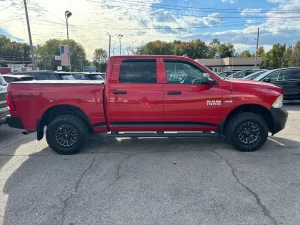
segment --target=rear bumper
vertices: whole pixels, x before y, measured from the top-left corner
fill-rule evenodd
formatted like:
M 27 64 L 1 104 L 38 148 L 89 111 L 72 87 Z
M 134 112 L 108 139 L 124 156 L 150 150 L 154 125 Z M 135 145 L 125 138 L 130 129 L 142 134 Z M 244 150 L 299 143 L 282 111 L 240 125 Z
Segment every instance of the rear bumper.
M 288 116 L 288 112 L 283 108 L 273 108 L 273 106 L 270 110 L 270 112 L 274 120 L 273 129 L 271 131 L 272 135 L 273 135 L 284 129 L 287 121 Z
M 13 128 L 24 129 L 23 123 L 22 122 L 20 118 L 21 117 L 16 116 L 12 116 L 8 115 L 6 118 L 6 121 L 9 126 Z

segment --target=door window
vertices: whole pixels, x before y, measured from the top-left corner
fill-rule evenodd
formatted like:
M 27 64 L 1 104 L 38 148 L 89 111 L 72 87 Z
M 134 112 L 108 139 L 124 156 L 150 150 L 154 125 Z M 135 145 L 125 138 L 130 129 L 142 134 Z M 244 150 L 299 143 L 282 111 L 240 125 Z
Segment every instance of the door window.
M 156 60 L 144 60 L 138 61 L 134 60 L 130 61 L 126 60 L 121 63 L 120 72 L 120 83 L 157 83 Z
M 201 84 L 203 77 L 208 77 L 210 76 L 206 73 L 205 73 L 193 65 L 187 62 L 173 61 L 165 61 L 165 67 L 167 79 L 167 83 L 176 84 L 181 84 L 179 83 L 186 84 L 193 84 L 198 83 L 196 84 Z
M 300 80 L 300 69 L 295 69 L 297 70 L 293 70 L 291 71 L 291 75 L 290 79 L 293 80 Z
M 279 76 L 279 71 L 276 71 L 272 73 L 265 78 L 266 80 L 268 78 L 272 81 L 277 81 Z

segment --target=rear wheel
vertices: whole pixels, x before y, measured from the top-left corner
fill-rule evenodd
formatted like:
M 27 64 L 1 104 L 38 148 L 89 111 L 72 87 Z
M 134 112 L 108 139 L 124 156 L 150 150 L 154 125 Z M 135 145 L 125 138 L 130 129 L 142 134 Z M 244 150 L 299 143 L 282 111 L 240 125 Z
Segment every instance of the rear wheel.
M 68 155 L 70 154 L 74 154 L 80 151 L 84 147 L 88 134 L 88 130 L 86 124 L 79 118 L 75 116 L 71 115 L 63 115 L 56 118 L 47 126 L 46 135 L 47 142 L 51 149 L 60 154 Z
M 268 135 L 268 127 L 265 121 L 262 117 L 258 115 L 253 113 L 245 112 L 246 113 L 241 113 L 233 117 L 229 122 L 227 128 L 227 138 L 229 142 L 233 145 L 233 147 L 240 151 L 246 152 L 250 152 L 255 151 L 262 147 L 265 143 L 267 139 Z

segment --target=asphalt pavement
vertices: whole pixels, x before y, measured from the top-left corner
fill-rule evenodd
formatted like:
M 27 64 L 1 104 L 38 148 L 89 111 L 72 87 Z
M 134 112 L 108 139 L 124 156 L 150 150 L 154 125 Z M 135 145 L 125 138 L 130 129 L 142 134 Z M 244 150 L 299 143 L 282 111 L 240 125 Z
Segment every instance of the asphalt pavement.
M 300 103 L 291 103 L 284 106 L 290 112 L 286 129 L 269 139 L 264 147 L 258 151 L 251 153 L 238 152 L 226 143 L 215 138 L 126 138 L 106 139 L 106 135 L 92 135 L 85 149 L 80 154 L 69 156 L 58 155 L 48 148 L 45 140 L 35 141 L 35 134 L 24 136 L 20 131 L 4 126 L 0 127 L 0 214 L 0 224 L 9 225 L 91 225 L 95 224 L 112 225 L 116 224 L 133 225 L 167 225 L 171 224 L 186 225 L 251 225 L 255 224 L 264 225 L 300 225 Z

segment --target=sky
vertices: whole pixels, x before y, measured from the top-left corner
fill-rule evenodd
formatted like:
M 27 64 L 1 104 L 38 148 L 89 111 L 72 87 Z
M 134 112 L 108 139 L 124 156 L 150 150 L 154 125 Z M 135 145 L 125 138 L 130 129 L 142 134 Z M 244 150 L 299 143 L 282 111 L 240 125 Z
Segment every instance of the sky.
M 131 50 L 143 45 L 150 41 L 159 40 L 165 41 L 182 40 L 186 41 L 198 38 L 208 43 L 215 38 L 221 41 L 234 43 L 236 51 L 240 52 L 247 49 L 253 52 L 255 49 L 258 26 L 260 30 L 259 46 L 264 46 L 267 51 L 272 45 L 277 43 L 293 45 L 300 39 L 300 0 L 50 0 L 27 0 L 28 10 L 32 35 L 33 45 L 44 44 L 49 38 L 66 39 L 66 27 L 64 14 L 67 9 L 73 14 L 69 19 L 69 28 L 70 38 L 82 44 L 86 51 L 88 58 L 92 59 L 94 48 L 103 48 L 108 51 L 109 33 L 112 38 L 111 54 L 119 55 L 119 34 L 123 35 L 121 40 L 122 54 L 132 54 Z M 0 33 L 18 41 L 29 43 L 24 5 L 23 0 L 0 0 Z

